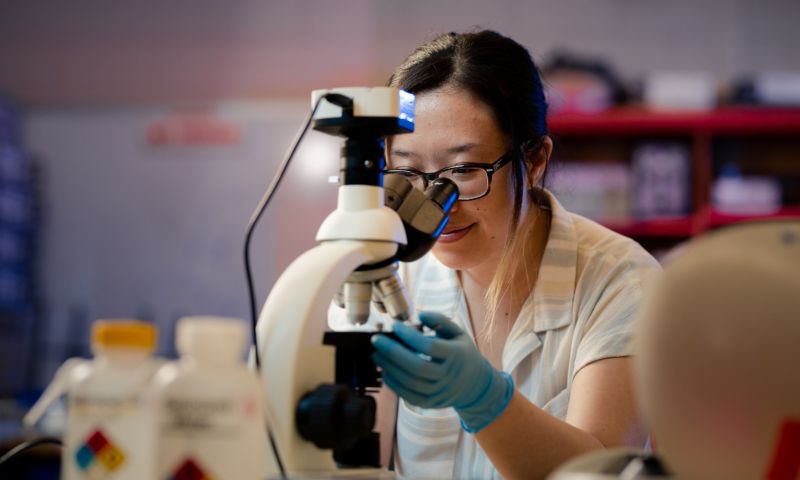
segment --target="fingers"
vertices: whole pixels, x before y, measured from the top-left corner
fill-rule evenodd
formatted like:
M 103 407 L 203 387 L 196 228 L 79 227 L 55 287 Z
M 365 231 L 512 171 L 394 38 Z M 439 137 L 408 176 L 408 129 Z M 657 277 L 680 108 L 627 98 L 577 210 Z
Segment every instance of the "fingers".
M 433 361 L 422 358 L 417 352 L 410 350 L 396 341 L 385 335 L 378 335 L 372 336 L 372 342 L 377 354 L 389 361 L 392 365 L 409 373 L 428 380 L 436 380 L 442 377 L 444 373 L 444 367 L 440 364 Z
M 432 406 L 426 397 L 406 388 L 404 385 L 389 374 L 385 374 L 383 377 L 383 382 L 400 397 L 412 404 L 425 408 L 431 408 Z
M 424 335 L 416 329 L 401 322 L 395 322 L 393 326 L 393 332 L 406 344 L 418 352 L 429 356 L 436 359 L 442 359 L 447 356 L 448 347 L 442 340 L 436 337 Z
M 431 312 L 423 311 L 419 313 L 419 318 L 421 323 L 435 331 L 438 337 L 446 339 L 450 339 L 462 334 L 463 332 L 459 327 L 446 316 L 436 312 Z
M 391 389 L 399 396 L 411 404 L 426 408 L 443 408 L 452 404 L 447 402 L 449 397 L 447 385 L 442 385 L 447 380 L 433 381 L 425 380 L 408 373 L 401 369 L 393 368 L 388 360 L 376 353 L 372 356 L 375 363 L 382 366 L 382 382 Z
M 420 377 L 408 372 L 376 351 L 372 356 L 373 361 L 382 368 L 382 377 L 383 383 L 394 391 L 398 396 L 415 405 L 426 408 L 440 408 L 448 405 L 442 401 L 442 393 L 446 391 L 446 385 L 442 385 L 442 380 L 430 380 Z
M 428 396 L 440 390 L 441 386 L 438 379 L 428 379 L 415 374 L 416 372 L 409 372 L 400 366 L 395 364 L 390 360 L 377 352 L 372 355 L 373 360 L 382 370 L 384 376 L 387 375 L 393 378 L 397 383 L 401 384 L 407 389 L 409 389 L 421 395 Z
M 425 335 L 414 328 L 400 322 L 394 323 L 393 332 L 399 341 L 384 335 L 379 334 L 372 337 L 374 348 L 373 361 L 383 369 L 383 382 L 409 403 L 427 408 L 442 408 L 453 404 L 453 395 L 458 392 L 459 381 L 449 372 L 453 369 L 454 360 L 460 349 L 460 341 L 452 339 L 463 334 L 462 330 L 444 315 L 424 311 L 420 316 L 421 322 L 436 331 L 437 337 Z

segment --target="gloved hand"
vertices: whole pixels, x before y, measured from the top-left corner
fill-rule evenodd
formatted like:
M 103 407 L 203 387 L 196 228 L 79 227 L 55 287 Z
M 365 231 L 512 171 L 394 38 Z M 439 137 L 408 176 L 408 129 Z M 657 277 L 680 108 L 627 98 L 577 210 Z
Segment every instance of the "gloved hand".
M 454 407 L 461 419 L 462 426 L 467 432 L 475 433 L 494 421 L 505 409 L 513 396 L 514 386 L 511 376 L 504 372 L 499 372 L 480 354 L 469 336 L 444 315 L 430 312 L 420 312 L 419 317 L 422 323 L 435 331 L 437 336 L 428 336 L 401 322 L 394 323 L 394 332 L 406 345 L 401 344 L 385 335 L 374 335 L 372 341 L 376 351 L 372 358 L 383 371 L 383 382 L 409 403 L 425 408 L 437 408 Z

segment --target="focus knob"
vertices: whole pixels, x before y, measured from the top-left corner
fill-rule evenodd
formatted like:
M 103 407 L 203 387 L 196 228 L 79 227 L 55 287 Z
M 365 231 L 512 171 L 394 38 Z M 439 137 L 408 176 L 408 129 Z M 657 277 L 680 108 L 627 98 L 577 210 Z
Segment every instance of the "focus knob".
M 375 420 L 376 404 L 372 397 L 360 395 L 344 385 L 336 385 L 324 384 L 303 396 L 298 403 L 296 414 L 296 427 L 303 438 L 313 443 L 319 448 L 327 449 L 338 448 L 348 448 L 361 438 L 369 435 L 374 426 Z

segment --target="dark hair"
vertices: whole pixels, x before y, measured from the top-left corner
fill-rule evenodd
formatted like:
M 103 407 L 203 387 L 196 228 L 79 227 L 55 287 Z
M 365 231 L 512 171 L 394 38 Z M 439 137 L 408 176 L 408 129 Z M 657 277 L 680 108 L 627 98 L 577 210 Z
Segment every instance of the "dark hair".
M 544 158 L 539 151 L 543 137 L 547 134 L 547 105 L 538 68 L 525 48 L 517 42 L 494 31 L 483 30 L 471 32 L 443 34 L 415 49 L 395 71 L 389 80 L 389 85 L 417 94 L 445 87 L 463 88 L 490 107 L 500 128 L 511 140 L 510 148 L 514 153 L 512 175 L 515 199 L 506 252 L 487 296 L 489 317 L 493 319 L 500 298 L 509 284 L 522 278 L 529 283 L 530 270 L 516 269 L 520 262 L 511 257 L 525 255 L 530 233 L 535 226 L 535 217 L 523 225 L 521 238 L 516 242 L 525 186 L 525 162 Z M 532 202 L 539 203 L 538 189 L 532 189 L 527 192 Z
M 539 70 L 526 49 L 517 42 L 494 31 L 484 30 L 475 32 L 443 34 L 417 48 L 395 71 L 388 84 L 416 94 L 446 86 L 452 86 L 466 89 L 491 108 L 501 129 L 508 135 L 514 148 L 523 148 L 527 144 L 532 145 L 547 133 L 546 114 L 547 108 Z
M 490 30 L 443 34 L 415 49 L 394 72 L 388 84 L 416 94 L 448 86 L 466 89 L 476 97 L 490 107 L 500 128 L 511 139 L 511 150 L 518 152 L 514 159 L 513 178 L 515 190 L 521 191 L 524 184 L 524 163 L 530 148 L 537 148 L 542 137 L 547 134 L 547 105 L 538 68 L 525 48 L 514 40 Z

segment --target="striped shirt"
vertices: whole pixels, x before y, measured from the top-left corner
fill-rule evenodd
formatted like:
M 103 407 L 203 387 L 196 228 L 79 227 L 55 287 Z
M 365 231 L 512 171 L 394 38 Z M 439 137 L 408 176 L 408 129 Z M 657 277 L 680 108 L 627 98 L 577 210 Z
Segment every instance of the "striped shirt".
M 505 343 L 502 356 L 502 369 L 511 374 L 519 391 L 534 404 L 562 420 L 566 417 L 573 377 L 582 367 L 600 359 L 630 355 L 634 315 L 641 299 L 643 285 L 651 274 L 660 270 L 657 261 L 635 242 L 583 217 L 567 212 L 552 195 L 548 194 L 552 214 L 551 227 L 535 288 L 524 304 Z M 401 400 L 398 413 L 396 452 L 398 474 L 412 478 L 501 478 L 472 435 L 461 430 L 458 417 L 453 409 L 425 409 L 416 407 Z M 465 299 L 454 270 L 445 267 L 431 254 L 404 266 L 404 279 L 416 311 L 435 311 L 450 317 L 474 339 Z

